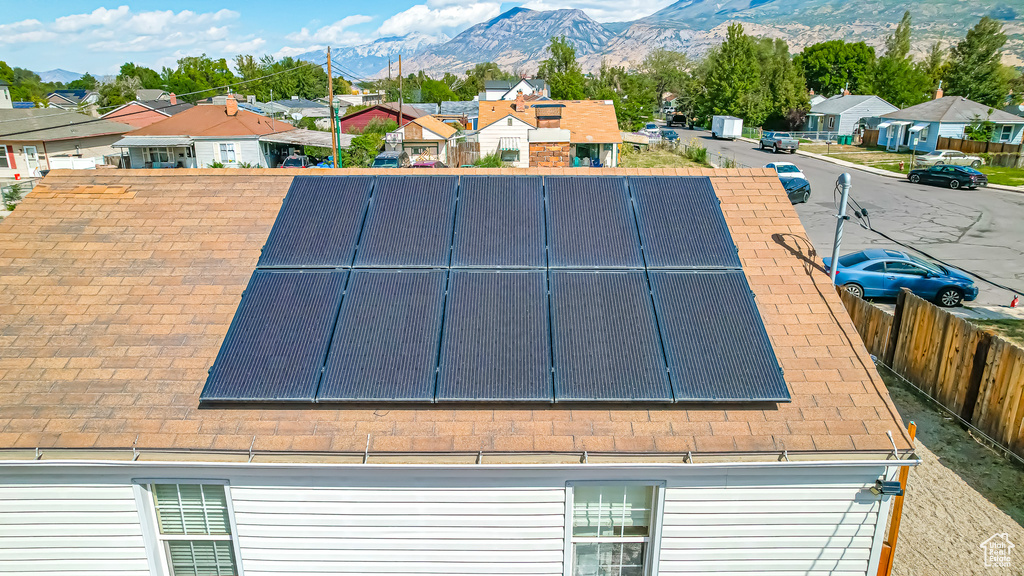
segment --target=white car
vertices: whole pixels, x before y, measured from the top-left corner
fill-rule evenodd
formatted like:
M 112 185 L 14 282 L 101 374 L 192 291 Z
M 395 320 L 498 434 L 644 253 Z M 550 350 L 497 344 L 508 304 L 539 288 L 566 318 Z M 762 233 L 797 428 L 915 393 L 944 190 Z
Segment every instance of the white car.
M 977 156 L 973 156 L 967 155 L 962 152 L 953 150 L 935 150 L 922 156 L 918 156 L 915 163 L 921 166 L 950 165 L 969 166 L 973 168 L 977 168 L 984 164 L 983 159 Z
M 655 123 L 647 123 L 643 129 L 639 132 L 642 134 L 655 137 L 660 136 L 660 127 Z
M 796 165 L 788 162 L 773 162 L 765 165 L 765 167 L 774 169 L 780 178 L 801 178 L 806 180 L 806 176 L 802 172 Z

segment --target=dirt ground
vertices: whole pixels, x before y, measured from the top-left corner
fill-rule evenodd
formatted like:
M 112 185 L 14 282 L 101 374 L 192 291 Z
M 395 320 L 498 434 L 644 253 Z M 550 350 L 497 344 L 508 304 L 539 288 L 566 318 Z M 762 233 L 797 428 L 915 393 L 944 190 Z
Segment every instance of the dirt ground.
M 883 368 L 882 372 L 894 402 L 905 421 L 914 421 L 918 424 L 917 451 L 923 463 L 911 470 L 899 540 L 897 544 L 893 574 L 899 576 L 1024 575 L 1024 466 L 977 441 L 950 416 Z M 1009 568 L 985 567 L 981 543 L 997 533 L 1006 533 L 1009 540 L 1016 545 Z

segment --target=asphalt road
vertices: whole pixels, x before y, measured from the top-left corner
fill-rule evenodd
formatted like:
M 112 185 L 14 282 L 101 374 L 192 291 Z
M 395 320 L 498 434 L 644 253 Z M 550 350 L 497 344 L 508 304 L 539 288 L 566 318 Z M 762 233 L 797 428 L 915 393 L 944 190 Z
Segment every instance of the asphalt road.
M 795 206 L 813 245 L 820 256 L 831 255 L 835 230 L 838 195 L 832 196 L 836 180 L 842 172 L 849 171 L 852 180 L 851 195 L 869 212 L 872 227 L 898 240 L 919 248 L 956 267 L 979 274 L 1003 285 L 1024 290 L 1024 194 L 991 189 L 953 190 L 895 179 L 837 165 L 810 157 L 758 150 L 757 145 L 748 142 L 712 140 L 709 133 L 677 129 L 684 142 L 696 135 L 711 152 L 718 152 L 744 165 L 758 167 L 775 160 L 793 162 L 804 172 L 812 186 L 812 195 L 808 203 Z M 879 236 L 854 224 L 852 220 L 845 226 L 841 246 L 843 254 L 871 247 L 899 247 Z M 981 292 L 974 305 L 1008 305 L 1013 294 L 977 280 Z

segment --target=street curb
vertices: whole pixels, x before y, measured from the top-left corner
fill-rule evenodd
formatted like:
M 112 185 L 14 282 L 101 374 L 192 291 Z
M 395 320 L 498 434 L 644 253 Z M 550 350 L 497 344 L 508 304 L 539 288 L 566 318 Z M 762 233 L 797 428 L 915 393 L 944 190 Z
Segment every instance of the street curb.
M 906 175 L 850 162 L 834 158 L 824 155 L 813 153 L 797 149 L 796 154 L 817 159 L 835 164 L 841 166 L 895 179 L 906 180 Z M 1016 187 L 994 184 L 989 184 L 985 188 L 1024 194 L 1024 187 Z M 759 141 L 743 137 L 736 139 L 755 144 L 759 144 Z

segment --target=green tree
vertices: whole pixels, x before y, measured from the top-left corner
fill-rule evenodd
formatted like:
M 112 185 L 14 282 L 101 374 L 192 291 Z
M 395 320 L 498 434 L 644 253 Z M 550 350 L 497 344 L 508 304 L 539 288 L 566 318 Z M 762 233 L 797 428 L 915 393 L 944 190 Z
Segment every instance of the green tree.
M 454 84 L 446 82 L 449 86 L 453 86 L 459 100 L 471 100 L 484 90 L 484 85 L 487 81 L 500 80 L 509 81 L 513 80 L 517 77 L 512 73 L 503 71 L 493 62 L 477 63 L 472 69 L 466 71 L 466 78 L 458 84 Z
M 726 40 L 720 45 L 709 52 L 698 72 L 703 89 L 696 99 L 695 106 L 698 114 L 705 117 L 716 115 L 733 115 L 745 119 L 749 125 L 761 125 L 768 116 L 768 110 L 761 90 L 761 64 L 758 60 L 757 46 L 753 38 L 746 35 L 740 23 L 729 24 Z
M 758 60 L 762 63 L 760 91 L 764 100 L 763 106 L 768 109 L 764 123 L 772 127 L 784 127 L 788 129 L 797 129 L 802 122 L 797 120 L 795 113 L 809 110 L 809 101 L 804 77 L 790 56 L 788 46 L 784 40 L 759 39 L 757 46 Z
M 435 103 L 439 104 L 443 101 L 456 100 L 456 95 L 447 84 L 442 81 L 426 78 L 421 85 L 421 101 L 427 103 Z
M 1018 69 L 1012 69 L 1012 74 L 1008 83 L 1009 87 L 1008 96 L 1009 104 L 1020 104 L 1024 95 L 1024 70 Z
M 9 84 L 12 99 L 16 101 L 30 101 L 40 104 L 46 104 L 46 95 L 54 90 L 64 88 L 61 83 L 44 83 L 38 75 L 29 70 L 18 67 L 11 67 L 4 62 L 0 60 L 0 78 Z
M 161 89 L 165 87 L 159 73 L 152 69 L 129 62 L 122 65 L 119 71 L 118 77 L 133 77 L 138 78 L 143 89 Z
M 552 99 L 576 100 L 585 98 L 586 81 L 579 63 L 576 58 L 576 51 L 564 36 L 559 37 L 552 37 L 549 47 L 551 57 L 542 61 L 538 71 L 538 77 L 546 80 L 550 87 L 550 91 Z
M 1007 37 L 998 21 L 985 15 L 951 51 L 949 68 L 945 76 L 944 91 L 951 95 L 959 95 L 989 106 L 1001 105 L 1009 87 L 1008 79 L 1001 69 L 1001 51 L 1007 40 Z
M 98 91 L 100 95 L 100 103 L 102 107 L 108 108 L 120 106 L 136 99 L 136 93 L 142 86 L 138 77 L 132 76 L 121 76 L 119 75 L 111 81 L 100 85 Z
M 621 67 L 611 67 L 603 61 L 600 70 L 587 84 L 587 98 L 602 100 L 612 100 L 620 129 L 628 131 L 638 130 L 647 122 L 653 119 L 653 114 L 657 109 L 660 101 L 654 80 L 650 75 L 643 73 L 631 73 Z
M 875 94 L 894 105 L 903 108 L 923 102 L 930 97 L 929 80 L 914 63 L 910 55 L 911 35 L 911 14 L 907 10 L 893 34 L 888 36 L 885 43 L 886 52 L 877 61 L 874 77 Z
M 933 93 L 939 88 L 939 84 L 942 80 L 948 68 L 948 65 L 945 58 L 945 53 L 941 46 L 941 42 L 936 42 L 931 45 L 928 53 L 923 61 L 919 62 L 916 66 L 919 72 L 927 79 L 929 92 Z
M 160 74 L 166 90 L 182 95 L 183 100 L 193 103 L 201 99 L 207 98 L 224 92 L 219 88 L 233 83 L 237 80 L 224 58 L 212 60 L 205 53 L 200 56 L 190 56 L 179 59 L 175 70 L 165 66 Z
M 95 77 L 88 73 L 84 73 L 82 77 L 71 82 L 66 85 L 66 89 L 81 89 L 92 90 L 97 87 L 98 83 Z
M 690 67 L 690 62 L 685 54 L 664 49 L 656 49 L 648 54 L 639 68 L 651 81 L 659 102 L 666 92 L 670 92 L 679 97 L 686 84 L 687 71 Z
M 848 43 L 838 39 L 807 46 L 793 60 L 797 67 L 801 69 L 806 80 L 807 87 L 824 96 L 831 96 L 839 94 L 848 87 L 851 93 L 871 93 L 871 72 L 876 60 L 874 49 L 863 42 Z

